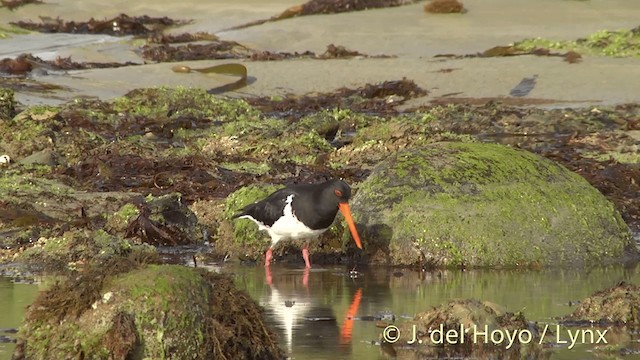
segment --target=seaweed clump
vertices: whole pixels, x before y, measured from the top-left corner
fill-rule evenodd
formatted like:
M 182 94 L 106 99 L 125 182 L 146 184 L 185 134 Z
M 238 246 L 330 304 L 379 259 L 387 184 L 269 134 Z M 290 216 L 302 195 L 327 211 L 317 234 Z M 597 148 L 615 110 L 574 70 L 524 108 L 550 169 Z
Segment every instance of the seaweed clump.
M 425 12 L 432 13 L 461 13 L 465 12 L 464 6 L 460 1 L 456 0 L 432 0 L 424 6 Z
M 41 17 L 42 23 L 37 23 L 30 21 L 23 21 L 13 22 L 10 24 L 29 30 L 50 33 L 96 34 L 103 34 L 115 36 L 140 35 L 150 35 L 168 27 L 184 24 L 185 22 L 171 19 L 167 17 L 157 18 L 146 16 L 139 16 L 131 17 L 125 14 L 121 14 L 116 17 L 104 20 L 97 20 L 92 18 L 88 21 L 81 22 L 71 21 L 65 21 L 59 18 L 55 19 L 45 17 Z
M 501 306 L 488 302 L 483 302 L 473 299 L 466 300 L 453 300 L 448 303 L 417 314 L 413 319 L 399 326 L 400 339 L 393 346 L 407 343 L 415 332 L 415 346 L 403 346 L 396 349 L 400 358 L 447 357 L 464 357 L 512 359 L 531 358 L 539 358 L 545 354 L 539 342 L 539 334 L 537 325 L 529 322 L 521 312 L 515 313 L 505 311 Z M 494 332 L 502 332 L 512 334 L 523 334 L 530 337 L 530 341 L 522 343 L 515 341 L 510 346 L 505 342 L 494 342 L 484 339 Z M 449 335 L 456 334 L 455 338 Z
M 571 314 L 563 318 L 562 322 L 566 325 L 591 326 L 593 325 L 608 326 L 612 325 L 640 327 L 640 286 L 623 282 L 607 289 L 596 292 L 581 302 L 579 307 Z

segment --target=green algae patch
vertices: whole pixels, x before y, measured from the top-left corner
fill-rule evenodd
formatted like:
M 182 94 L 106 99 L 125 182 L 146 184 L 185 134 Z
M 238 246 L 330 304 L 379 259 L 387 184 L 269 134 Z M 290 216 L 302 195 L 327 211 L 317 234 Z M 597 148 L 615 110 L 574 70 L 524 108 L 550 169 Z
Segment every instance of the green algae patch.
M 620 30 L 616 31 L 602 30 L 596 32 L 584 38 L 578 39 L 574 41 L 557 41 L 540 38 L 528 39 L 515 43 L 513 47 L 526 51 L 530 51 L 537 48 L 556 49 L 564 51 L 574 51 L 581 54 L 618 57 L 640 57 L 640 27 L 629 30 Z
M 255 223 L 248 219 L 232 219 L 233 216 L 246 206 L 262 199 L 282 187 L 270 184 L 255 184 L 243 187 L 229 195 L 225 201 L 222 215 L 224 220 L 220 225 L 219 234 L 219 238 L 216 244 L 226 248 L 244 249 L 246 254 L 258 254 L 264 251 L 269 242 L 266 233 L 260 231 Z
M 34 152 L 42 150 L 51 146 L 53 142 L 51 130 L 54 128 L 60 128 L 62 124 L 60 120 L 57 116 L 59 112 L 57 108 L 49 106 L 33 106 L 10 119 L 6 119 L 0 122 L 0 149 L 9 154 L 13 158 L 17 159 L 21 157 L 29 155 Z M 6 110 L 7 115 L 13 114 L 10 110 Z
M 227 99 L 209 94 L 203 89 L 180 87 L 172 88 L 160 87 L 134 90 L 109 102 L 81 99 L 59 106 L 33 106 L 15 116 L 15 106 L 10 89 L 0 93 L 0 114 L 5 121 L 0 122 L 0 150 L 17 160 L 44 149 L 51 149 L 60 154 L 64 163 L 86 162 L 105 152 L 120 154 L 132 153 L 139 156 L 155 157 L 166 152 L 170 156 L 175 156 L 175 148 L 183 150 L 183 155 L 195 154 L 201 150 L 200 144 L 206 139 L 228 133 L 237 136 L 254 131 L 264 137 L 260 129 L 273 127 L 284 128 L 285 121 L 262 118 L 262 114 L 243 100 Z
M 102 262 L 114 257 L 128 256 L 145 257 L 154 257 L 156 253 L 155 248 L 146 244 L 133 244 L 128 240 L 108 233 L 102 230 L 93 231 L 77 229 L 64 232 L 61 236 L 42 237 L 26 250 L 18 254 L 15 260 L 47 272 L 63 272 L 67 270 L 75 270 L 91 262 Z
M 605 263 L 639 255 L 631 239 L 629 229 L 611 203 L 585 180 L 560 165 L 531 153 L 493 144 L 444 142 L 398 152 L 377 166 L 360 186 L 352 202 L 352 209 L 371 262 L 399 265 L 440 266 L 509 267 Z
M 9 38 L 13 35 L 22 35 L 27 34 L 30 32 L 28 31 L 23 29 L 12 25 L 7 27 L 3 26 L 0 26 L 0 39 L 5 39 Z
M 15 115 L 15 110 L 16 102 L 13 90 L 6 88 L 0 88 L 0 121 L 12 119 Z
M 117 267 L 120 271 L 102 271 L 97 267 L 53 286 L 42 293 L 29 308 L 18 336 L 15 359 L 87 358 L 94 359 L 259 359 L 280 359 L 283 355 L 275 341 L 274 335 L 264 324 L 262 309 L 244 292 L 237 289 L 231 278 L 203 270 L 174 265 L 155 265 L 137 266 L 120 262 L 105 264 Z
M 124 96 L 116 99 L 112 104 L 114 112 L 135 117 L 153 117 L 158 116 L 176 119 L 183 117 L 198 118 L 208 118 L 219 121 L 233 121 L 248 117 L 258 117 L 261 113 L 242 100 L 225 99 L 209 94 L 205 89 L 181 87 L 170 88 L 166 87 L 158 87 L 133 90 Z

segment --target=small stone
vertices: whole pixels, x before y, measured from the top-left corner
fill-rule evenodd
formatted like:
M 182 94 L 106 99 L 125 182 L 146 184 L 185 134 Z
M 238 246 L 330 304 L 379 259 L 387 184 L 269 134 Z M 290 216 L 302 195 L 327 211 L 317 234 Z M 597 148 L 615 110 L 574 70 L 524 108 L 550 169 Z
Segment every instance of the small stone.
M 46 149 L 44 150 L 38 151 L 20 160 L 18 163 L 24 165 L 40 164 L 44 165 L 53 166 L 57 165 L 56 156 L 52 150 Z

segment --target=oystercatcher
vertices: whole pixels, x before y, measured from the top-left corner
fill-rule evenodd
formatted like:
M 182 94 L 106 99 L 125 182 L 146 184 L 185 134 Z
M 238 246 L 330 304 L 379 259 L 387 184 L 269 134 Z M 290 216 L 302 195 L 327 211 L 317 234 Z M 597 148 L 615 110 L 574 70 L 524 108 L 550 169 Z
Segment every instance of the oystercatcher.
M 351 195 L 351 188 L 343 181 L 334 179 L 323 183 L 294 185 L 278 190 L 262 200 L 244 207 L 234 218 L 246 218 L 255 222 L 261 230 L 265 230 L 269 233 L 272 243 L 266 253 L 265 266 L 269 266 L 272 258 L 272 249 L 281 239 L 307 239 L 319 236 L 332 225 L 338 210 L 344 215 L 354 240 L 358 248 L 362 249 L 362 245 L 350 212 L 348 201 Z M 305 242 L 302 252 L 306 267 L 310 269 L 308 246 Z

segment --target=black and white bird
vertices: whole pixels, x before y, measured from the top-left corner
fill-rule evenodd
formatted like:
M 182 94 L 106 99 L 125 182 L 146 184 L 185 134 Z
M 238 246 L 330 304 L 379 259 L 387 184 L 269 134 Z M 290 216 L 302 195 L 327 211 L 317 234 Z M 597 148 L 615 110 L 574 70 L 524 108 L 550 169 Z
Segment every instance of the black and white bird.
M 339 209 L 344 216 L 351 232 L 354 241 L 358 248 L 362 249 L 361 242 L 351 215 L 348 203 L 351 195 L 351 188 L 343 181 L 334 179 L 323 183 L 294 185 L 278 190 L 264 199 L 244 207 L 234 218 L 245 218 L 254 221 L 258 226 L 260 230 L 266 230 L 271 238 L 271 245 L 266 253 L 265 266 L 269 266 L 272 258 L 272 248 L 282 239 L 308 239 L 316 237 L 324 233 L 332 224 Z M 310 268 L 308 245 L 306 242 L 302 250 L 302 252 L 306 267 Z

